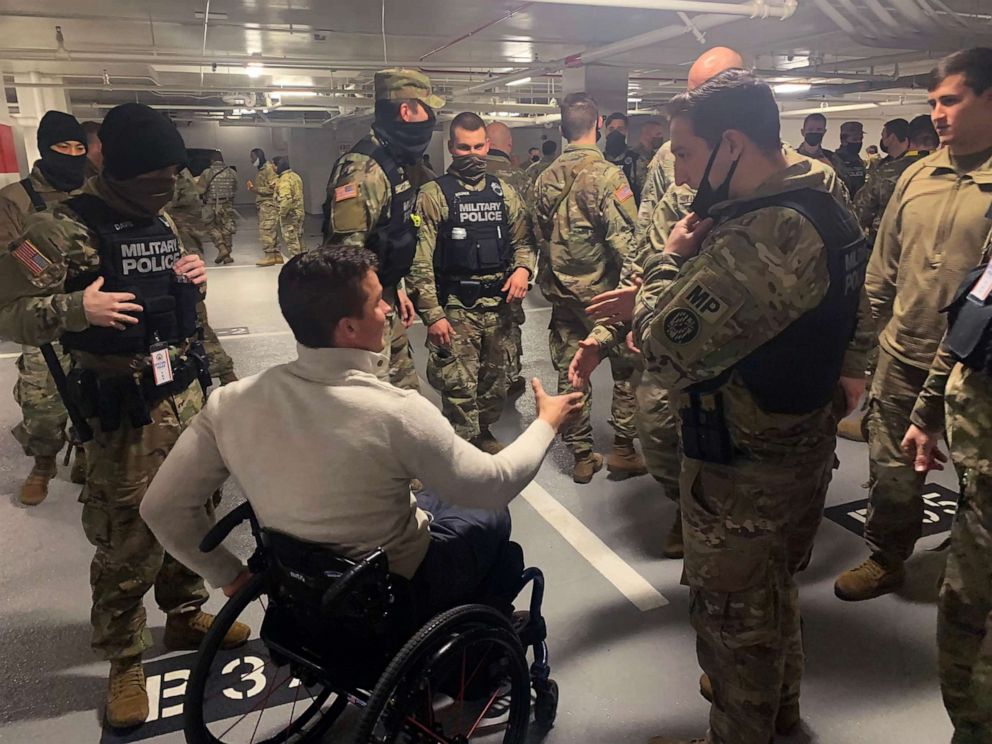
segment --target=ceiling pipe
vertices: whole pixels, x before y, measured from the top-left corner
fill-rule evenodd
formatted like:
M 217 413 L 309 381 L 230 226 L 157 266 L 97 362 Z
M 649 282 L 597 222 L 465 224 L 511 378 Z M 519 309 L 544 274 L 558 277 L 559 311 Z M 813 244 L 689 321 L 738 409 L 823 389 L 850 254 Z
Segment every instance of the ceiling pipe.
M 795 13 L 797 6 L 796 0 L 784 0 L 783 5 L 772 5 L 764 0 L 754 0 L 746 3 L 710 2 L 703 0 L 533 0 L 539 4 L 559 4 L 610 7 L 624 7 L 637 9 L 742 15 L 754 18 L 775 18 L 788 19 Z
M 512 18 L 516 15 L 530 7 L 533 3 L 527 2 L 508 12 L 498 18 L 488 22 L 461 35 L 456 38 L 437 47 L 427 52 L 419 58 L 421 62 L 437 53 L 444 51 L 469 38 L 493 26 L 501 23 Z
M 864 0 L 867 6 L 878 19 L 885 25 L 898 31 L 904 29 L 899 22 L 886 8 L 884 8 L 878 0 Z
M 889 0 L 892 6 L 915 28 L 923 28 L 931 24 L 932 20 L 928 16 L 914 0 Z

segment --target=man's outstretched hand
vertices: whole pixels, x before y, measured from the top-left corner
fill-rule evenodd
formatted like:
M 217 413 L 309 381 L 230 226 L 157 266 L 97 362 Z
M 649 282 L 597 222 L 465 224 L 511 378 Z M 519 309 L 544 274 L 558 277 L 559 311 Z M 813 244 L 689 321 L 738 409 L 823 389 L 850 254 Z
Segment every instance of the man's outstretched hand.
M 581 410 L 584 397 L 582 393 L 571 393 L 563 395 L 553 396 L 549 395 L 545 392 L 539 379 L 535 377 L 531 381 L 537 407 L 538 418 L 549 424 L 556 432 L 573 416 Z

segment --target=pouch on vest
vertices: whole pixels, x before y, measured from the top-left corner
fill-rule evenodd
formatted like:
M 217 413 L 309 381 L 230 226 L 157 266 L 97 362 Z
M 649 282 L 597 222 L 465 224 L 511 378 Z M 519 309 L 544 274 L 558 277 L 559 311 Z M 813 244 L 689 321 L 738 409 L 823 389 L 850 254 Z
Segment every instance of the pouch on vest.
M 988 264 L 983 264 L 968 274 L 951 303 L 944 311 L 948 313 L 949 326 L 946 341 L 947 348 L 956 359 L 969 368 L 992 375 L 992 293 L 983 291 L 977 296 L 972 292 L 990 269 Z

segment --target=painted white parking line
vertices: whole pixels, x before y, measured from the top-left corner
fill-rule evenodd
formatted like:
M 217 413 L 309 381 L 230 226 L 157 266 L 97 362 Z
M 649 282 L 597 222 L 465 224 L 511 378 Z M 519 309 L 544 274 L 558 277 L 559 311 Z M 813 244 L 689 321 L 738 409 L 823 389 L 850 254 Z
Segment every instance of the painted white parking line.
M 532 482 L 522 492 L 522 497 L 585 559 L 641 611 L 647 611 L 668 605 L 668 600 L 567 509 L 539 484 Z

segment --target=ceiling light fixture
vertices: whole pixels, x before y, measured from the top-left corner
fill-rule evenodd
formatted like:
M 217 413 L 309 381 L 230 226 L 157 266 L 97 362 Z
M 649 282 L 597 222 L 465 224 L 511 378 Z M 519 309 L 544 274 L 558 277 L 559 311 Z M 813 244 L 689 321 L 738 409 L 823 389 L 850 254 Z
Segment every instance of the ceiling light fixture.
M 257 78 L 261 76 L 264 72 L 264 66 L 259 63 L 252 63 L 247 65 L 246 70 L 247 75 L 251 78 Z
M 774 92 L 780 94 L 792 94 L 805 93 L 811 90 L 811 84 L 785 83 L 781 83 L 773 86 Z
M 850 104 L 830 105 L 819 107 L 801 109 L 784 111 L 781 115 L 785 117 L 802 116 L 815 113 L 832 113 L 850 111 L 874 109 L 879 107 L 881 104 L 871 103 L 861 103 L 857 104 Z M 881 105 L 891 105 L 888 101 Z
M 507 83 L 507 87 L 519 86 L 531 83 L 532 79 L 533 78 L 528 77 Z
M 632 97 L 628 97 L 627 101 L 629 102 L 627 103 L 639 103 L 644 99 L 640 98 Z

